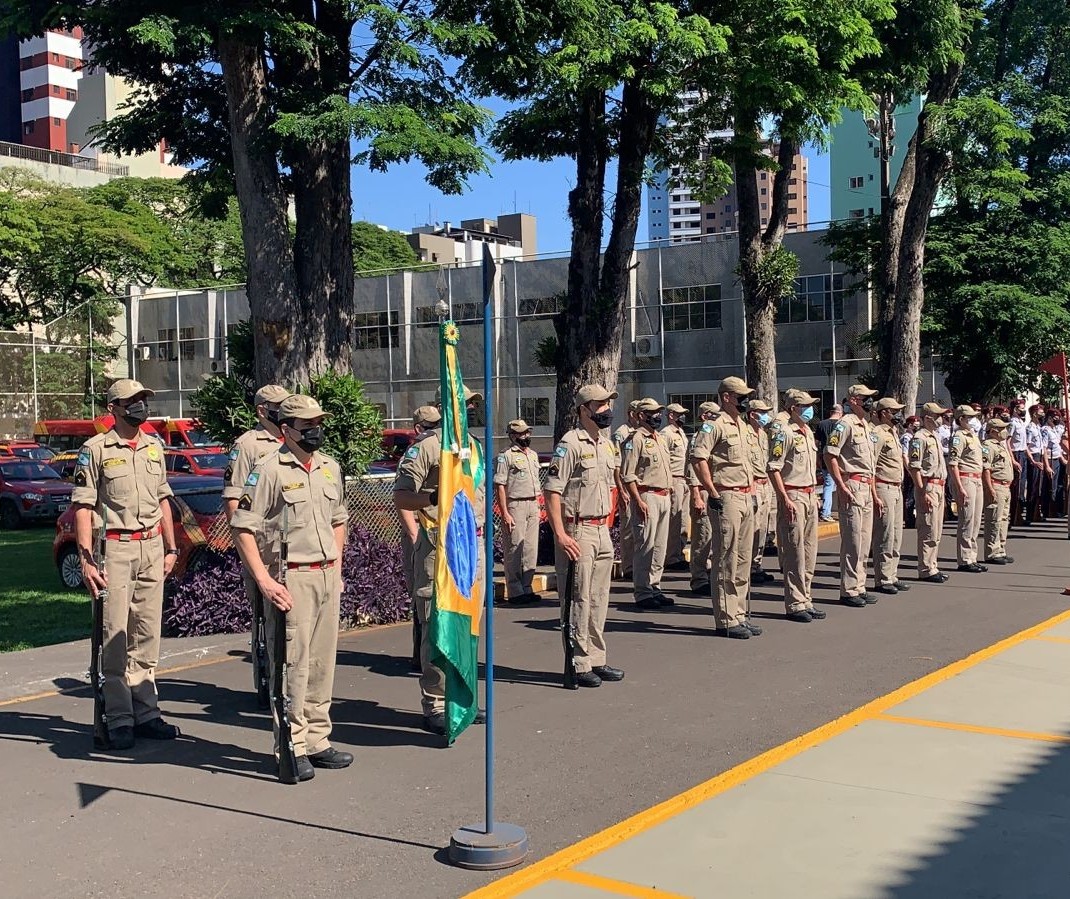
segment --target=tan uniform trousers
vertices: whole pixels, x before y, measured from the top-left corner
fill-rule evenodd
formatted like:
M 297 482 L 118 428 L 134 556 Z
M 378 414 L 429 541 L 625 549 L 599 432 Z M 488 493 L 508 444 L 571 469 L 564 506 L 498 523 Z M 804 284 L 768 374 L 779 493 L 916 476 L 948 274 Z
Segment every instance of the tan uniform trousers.
M 841 511 L 839 520 L 841 535 L 840 555 L 841 569 L 841 595 L 854 597 L 866 592 L 868 555 L 871 548 L 874 512 L 871 485 L 861 480 L 848 479 L 846 483 L 851 499 L 846 511 Z
M 689 498 L 689 489 L 684 478 L 674 476 L 672 480 L 671 493 L 671 506 L 668 530 L 666 556 L 665 563 L 671 565 L 680 563 L 684 561 L 683 549 L 688 540 L 688 535 L 690 516 L 688 512 Z
M 945 492 L 943 487 L 934 486 L 928 490 L 933 505 L 930 511 L 925 510 L 925 492 L 915 490 L 916 521 L 918 552 L 918 572 L 921 577 L 938 573 L 939 569 L 938 553 L 943 527 Z
M 884 515 L 874 515 L 872 546 L 871 552 L 873 560 L 875 585 L 878 587 L 897 584 L 904 525 L 904 500 L 901 486 L 877 482 L 876 487 L 877 493 L 884 505 Z
M 667 543 L 669 536 L 672 498 L 668 495 L 662 495 L 649 491 L 639 495 L 648 507 L 645 521 L 633 508 L 633 525 L 635 545 L 633 568 L 634 596 L 637 601 L 651 597 L 659 591 L 665 564 Z
M 784 579 L 784 594 L 785 608 L 789 613 L 813 608 L 812 597 L 812 584 L 816 566 L 818 541 L 819 493 L 789 489 L 787 492 L 795 511 L 795 519 L 790 524 L 785 509 L 780 508 L 777 520 L 777 537 L 779 558 Z
M 406 589 L 410 596 L 413 596 L 415 580 L 414 569 L 414 545 L 403 530 L 401 536 L 401 549 L 403 573 Z
M 568 533 L 579 543 L 581 554 L 575 565 L 570 623 L 564 621 L 565 605 L 564 601 L 569 559 L 559 548 L 556 554 L 556 574 L 562 600 L 561 607 L 562 626 L 571 625 L 575 672 L 582 673 L 605 665 L 607 657 L 604 630 L 608 609 L 612 575 L 613 547 L 608 528 L 604 525 L 590 525 L 581 523 L 568 525 Z
M 691 523 L 690 568 L 690 586 L 692 590 L 708 590 L 710 585 L 710 570 L 709 566 L 713 535 L 711 522 L 706 510 L 699 512 L 694 510 L 689 495 L 688 504 Z
M 978 556 L 978 544 L 983 518 L 984 499 L 982 480 L 978 477 L 959 475 L 963 499 L 959 501 L 957 536 L 957 556 L 959 565 L 977 564 Z
M 984 512 L 985 549 L 985 561 L 1005 556 L 1010 516 L 1011 490 L 1009 485 L 1005 486 L 993 483 L 993 502 L 986 504 Z
M 419 680 L 422 706 L 425 717 L 445 710 L 445 676 L 441 669 L 431 663 L 430 630 L 428 626 L 433 590 L 436 547 L 432 537 L 421 527 L 414 548 L 414 590 L 413 599 L 421 633 L 420 648 L 421 675 Z M 482 578 L 485 571 L 485 550 L 483 537 L 479 537 L 479 571 L 476 578 Z M 480 604 L 480 617 L 483 612 Z
M 622 575 L 626 578 L 630 577 L 633 569 L 634 548 L 635 544 L 632 523 L 633 512 L 629 498 L 626 491 L 618 497 L 617 509 L 620 526 L 620 558 Z
M 724 502 L 723 512 L 710 507 L 710 516 L 712 531 L 712 559 L 711 582 L 714 601 L 714 612 L 717 627 L 723 629 L 744 623 L 747 617 L 750 583 L 750 570 L 754 528 L 754 494 L 731 490 L 721 490 L 720 495 Z
M 756 506 L 752 561 L 752 570 L 757 571 L 761 569 L 765 546 L 770 532 L 777 533 L 776 500 L 775 490 L 769 481 L 763 484 L 759 483 L 755 485 Z
M 107 598 L 103 605 L 103 647 L 102 656 L 103 690 L 109 730 L 141 724 L 160 716 L 155 675 L 159 657 L 162 619 L 163 591 L 163 539 L 158 535 L 149 539 L 134 541 L 107 540 L 104 563 L 108 584 Z
M 536 499 L 507 501 L 507 508 L 514 521 L 514 526 L 511 532 L 503 535 L 504 566 L 506 579 L 507 598 L 512 599 L 532 592 L 532 585 L 537 565 L 539 530 L 539 506 Z
M 285 690 L 291 704 L 290 713 L 291 732 L 296 755 L 314 754 L 329 749 L 332 726 L 330 718 L 338 640 L 341 582 L 340 563 L 331 568 L 308 571 L 290 570 L 286 572 L 285 585 L 293 599 L 293 606 L 286 615 L 286 657 Z M 275 670 L 274 637 L 281 615 L 271 602 L 265 604 L 267 645 L 272 674 Z M 278 753 L 278 722 L 273 709 L 273 728 L 276 757 Z

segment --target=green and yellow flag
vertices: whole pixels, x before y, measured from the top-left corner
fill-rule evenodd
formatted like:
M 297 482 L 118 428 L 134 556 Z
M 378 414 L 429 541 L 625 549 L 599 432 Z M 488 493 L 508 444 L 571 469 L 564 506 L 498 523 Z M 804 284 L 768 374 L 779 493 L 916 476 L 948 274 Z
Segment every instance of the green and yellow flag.
M 445 675 L 447 741 L 451 743 L 473 722 L 477 712 L 478 637 L 485 582 L 479 563 L 479 541 L 475 492 L 484 480 L 484 469 L 479 444 L 469 438 L 464 387 L 457 358 L 458 328 L 454 321 L 446 321 L 440 327 L 440 354 L 442 417 L 442 442 L 438 494 L 438 529 L 434 584 L 429 624 L 432 663 L 441 668 Z

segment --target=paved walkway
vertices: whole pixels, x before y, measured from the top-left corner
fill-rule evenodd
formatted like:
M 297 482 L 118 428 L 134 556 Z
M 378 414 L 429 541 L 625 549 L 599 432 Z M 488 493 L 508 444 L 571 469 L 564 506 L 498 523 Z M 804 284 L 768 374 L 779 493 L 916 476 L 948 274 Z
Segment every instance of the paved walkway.
M 915 897 L 919 899 L 950 897 L 1053 897 L 1070 895 L 1070 614 L 1064 612 L 914 682 L 472 894 L 468 899 L 515 896 L 531 899 L 593 899 L 625 896 L 670 899 L 681 897 Z

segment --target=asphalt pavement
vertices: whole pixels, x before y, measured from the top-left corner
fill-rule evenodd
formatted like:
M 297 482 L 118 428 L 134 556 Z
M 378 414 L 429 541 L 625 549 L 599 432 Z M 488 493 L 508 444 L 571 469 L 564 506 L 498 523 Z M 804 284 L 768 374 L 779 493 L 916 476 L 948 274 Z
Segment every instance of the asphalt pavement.
M 457 897 L 502 876 L 450 868 L 443 851 L 454 828 L 482 819 L 484 728 L 472 727 L 450 750 L 420 729 L 419 692 L 407 664 L 412 642 L 406 625 L 344 635 L 339 648 L 333 742 L 358 756 L 352 769 L 319 772 L 312 782 L 288 788 L 274 781 L 269 719 L 255 708 L 244 640 L 222 640 L 199 655 L 182 657 L 159 678 L 164 714 L 185 732 L 176 744 L 140 744 L 128 754 L 91 751 L 91 700 L 70 675 L 84 669 L 85 644 L 52 649 L 60 694 L 51 696 L 29 654 L 12 654 L 0 670 L 26 672 L 35 698 L 0 703 L 4 766 L 0 770 L 0 878 L 5 896 L 232 896 Z M 708 601 L 679 594 L 676 608 L 653 613 L 636 611 L 623 584 L 615 585 L 607 629 L 610 662 L 627 670 L 625 681 L 575 693 L 561 690 L 557 605 L 496 610 L 498 818 L 527 829 L 533 862 L 656 805 L 921 677 L 1067 609 L 1061 589 L 1070 579 L 1064 522 L 1011 533 L 1015 565 L 981 575 L 955 574 L 946 586 L 915 585 L 911 591 L 860 610 L 838 604 L 838 554 L 834 539 L 822 542 L 815 600 L 830 614 L 825 621 L 799 625 L 785 621 L 780 583 L 756 589 L 752 615 L 765 626 L 765 635 L 745 642 L 714 638 Z M 775 865 L 783 850 L 757 830 L 740 865 Z M 915 535 L 907 531 L 903 573 L 911 580 Z M 687 575 L 670 575 L 662 586 L 685 590 Z M 954 568 L 950 536 L 942 546 L 945 568 Z

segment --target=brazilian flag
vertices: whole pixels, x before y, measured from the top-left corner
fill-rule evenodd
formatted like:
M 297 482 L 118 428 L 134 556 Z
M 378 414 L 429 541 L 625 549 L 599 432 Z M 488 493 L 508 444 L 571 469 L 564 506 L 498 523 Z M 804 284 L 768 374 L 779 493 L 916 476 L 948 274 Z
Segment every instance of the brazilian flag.
M 479 443 L 469 438 L 464 388 L 457 357 L 459 331 L 454 321 L 445 321 L 440 328 L 440 358 L 442 413 L 442 441 L 438 494 L 438 528 L 434 582 L 429 624 L 432 663 L 445 673 L 446 723 L 447 740 L 451 743 L 472 723 L 477 713 L 477 654 L 480 614 L 484 598 L 485 582 L 479 567 L 479 536 L 477 532 L 476 491 L 483 481 L 484 469 Z

